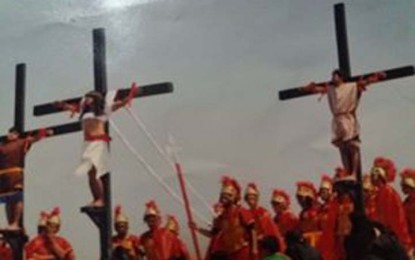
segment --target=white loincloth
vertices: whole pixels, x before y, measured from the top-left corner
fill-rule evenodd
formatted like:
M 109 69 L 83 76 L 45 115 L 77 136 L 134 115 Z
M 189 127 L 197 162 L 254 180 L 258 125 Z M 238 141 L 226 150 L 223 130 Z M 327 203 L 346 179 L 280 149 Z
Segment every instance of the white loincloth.
M 110 171 L 109 163 L 109 159 L 108 143 L 102 140 L 98 140 L 94 141 L 85 141 L 83 145 L 83 152 L 81 158 L 81 162 L 77 169 L 76 168 L 75 174 L 79 176 L 88 174 L 93 166 L 96 170 L 96 177 L 98 178 Z M 107 122 L 112 111 L 111 110 L 117 91 L 118 90 L 112 90 L 108 91 L 105 97 L 105 107 L 104 114 L 97 117 L 92 114 L 94 113 L 86 113 L 83 118 L 97 118 L 102 121 Z M 80 107 L 83 107 L 84 97 L 81 101 Z
M 93 166 L 96 170 L 96 174 L 97 178 L 101 177 L 101 176 L 110 171 L 109 166 L 109 159 L 108 143 L 104 141 L 99 140 L 97 141 L 88 141 L 84 142 L 83 153 L 82 152 L 81 162 L 77 169 L 76 168 L 75 174 L 79 176 L 88 174 Z
M 336 87 L 330 86 L 328 90 L 328 98 L 330 109 L 333 115 L 332 126 L 333 139 L 332 140 L 333 144 L 338 145 L 339 142 L 354 141 L 358 142 L 360 127 L 355 114 L 359 103 L 359 99 L 358 86 L 354 81 L 349 83 L 345 83 L 341 85 Z

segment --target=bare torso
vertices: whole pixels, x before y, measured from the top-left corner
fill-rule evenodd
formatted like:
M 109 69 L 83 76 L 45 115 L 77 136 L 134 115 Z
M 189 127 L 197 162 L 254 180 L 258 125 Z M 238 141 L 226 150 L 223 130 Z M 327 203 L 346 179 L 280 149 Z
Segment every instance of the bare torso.
M 84 118 L 82 121 L 82 126 L 84 135 L 84 139 L 87 139 L 91 137 L 101 136 L 106 134 L 105 127 L 106 122 L 103 121 L 96 118 Z

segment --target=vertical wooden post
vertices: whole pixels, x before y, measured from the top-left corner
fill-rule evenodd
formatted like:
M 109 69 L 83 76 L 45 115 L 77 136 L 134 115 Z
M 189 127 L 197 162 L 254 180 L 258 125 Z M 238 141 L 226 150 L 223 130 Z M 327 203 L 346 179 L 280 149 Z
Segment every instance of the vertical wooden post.
M 109 260 L 112 252 L 112 246 L 111 239 L 112 235 L 111 206 L 111 182 L 110 173 L 108 172 L 100 178 L 103 184 L 105 204 L 103 208 L 82 207 L 80 211 L 86 213 L 96 225 L 98 227 L 100 236 L 100 251 L 102 260 Z M 105 44 L 105 31 L 103 28 L 93 29 L 93 53 L 94 75 L 94 89 L 106 96 L 107 88 Z M 107 123 L 106 127 L 106 131 L 108 134 L 109 129 Z
M 25 83 L 26 65 L 23 63 L 16 65 L 15 78 L 15 96 L 14 119 L 14 126 L 22 135 L 25 131 Z M 13 257 L 14 260 L 23 260 L 23 249 L 25 244 L 28 240 L 28 238 L 24 231 L 24 212 L 22 212 L 21 221 L 19 225 L 21 229 L 19 230 L 1 230 L 0 232 L 8 243 L 12 251 Z M 22 192 L 22 201 L 24 206 L 24 189 L 20 192 Z
M 339 3 L 334 5 L 335 27 L 338 53 L 339 69 L 346 74 L 347 80 L 351 80 L 351 75 L 350 60 L 348 44 L 347 30 L 345 8 L 344 3 Z M 356 178 L 355 201 L 355 211 L 361 214 L 365 214 L 363 193 L 363 189 L 362 172 L 361 165 L 359 165 L 356 174 Z M 359 152 L 360 158 L 361 156 Z M 361 162 L 361 158 L 359 159 Z
M 346 75 L 349 80 L 351 76 L 351 71 L 349 51 L 348 44 L 347 30 L 346 19 L 345 8 L 344 3 L 339 3 L 334 5 L 334 9 L 335 27 L 337 47 L 338 55 L 339 69 L 343 71 Z

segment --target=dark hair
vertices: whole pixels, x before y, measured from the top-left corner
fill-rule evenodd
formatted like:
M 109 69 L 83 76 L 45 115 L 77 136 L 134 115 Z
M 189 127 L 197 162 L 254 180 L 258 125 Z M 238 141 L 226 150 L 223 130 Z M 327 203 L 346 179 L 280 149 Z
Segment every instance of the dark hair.
M 127 260 L 129 259 L 128 252 L 126 249 L 121 246 L 116 246 L 118 247 L 115 247 L 112 253 L 112 255 L 111 260 Z
M 272 254 L 276 253 L 280 251 L 280 245 L 278 239 L 274 236 L 266 236 L 265 238 L 260 241 L 260 248 Z
M 295 228 L 295 229 L 288 231 L 287 231 L 285 235 L 284 235 L 286 243 L 289 245 L 290 244 L 304 243 L 305 241 L 303 237 L 303 233 L 299 228 Z
M 93 101 L 91 107 L 84 109 L 83 110 L 80 116 L 81 119 L 85 113 L 91 111 L 93 112 L 95 116 L 99 116 L 104 114 L 105 101 L 104 97 L 101 92 L 95 91 L 91 91 L 87 93 L 86 92 L 85 97 L 89 97 L 93 99 Z
M 347 75 L 346 74 L 343 70 L 339 69 L 336 69 L 332 71 L 332 75 L 338 75 L 342 80 L 346 80 L 347 79 Z
M 20 137 L 21 133 L 17 128 L 17 127 L 14 126 L 10 128 L 9 127 L 8 133 L 17 133 Z

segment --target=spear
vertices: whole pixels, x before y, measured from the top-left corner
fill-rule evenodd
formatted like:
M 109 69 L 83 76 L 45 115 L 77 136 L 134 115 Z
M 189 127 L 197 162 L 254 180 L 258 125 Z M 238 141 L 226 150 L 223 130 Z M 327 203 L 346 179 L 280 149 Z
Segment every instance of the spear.
M 190 209 L 190 203 L 187 195 L 185 182 L 184 180 L 184 176 L 181 164 L 179 163 L 177 151 L 173 138 L 170 135 L 169 140 L 169 144 L 167 148 L 167 151 L 170 155 L 172 159 L 173 160 L 180 186 L 184 202 L 186 214 L 188 222 L 189 223 L 194 223 L 193 220 L 192 213 Z M 193 243 L 196 254 L 197 260 L 202 260 L 198 241 L 195 229 L 189 228 L 190 230 Z

